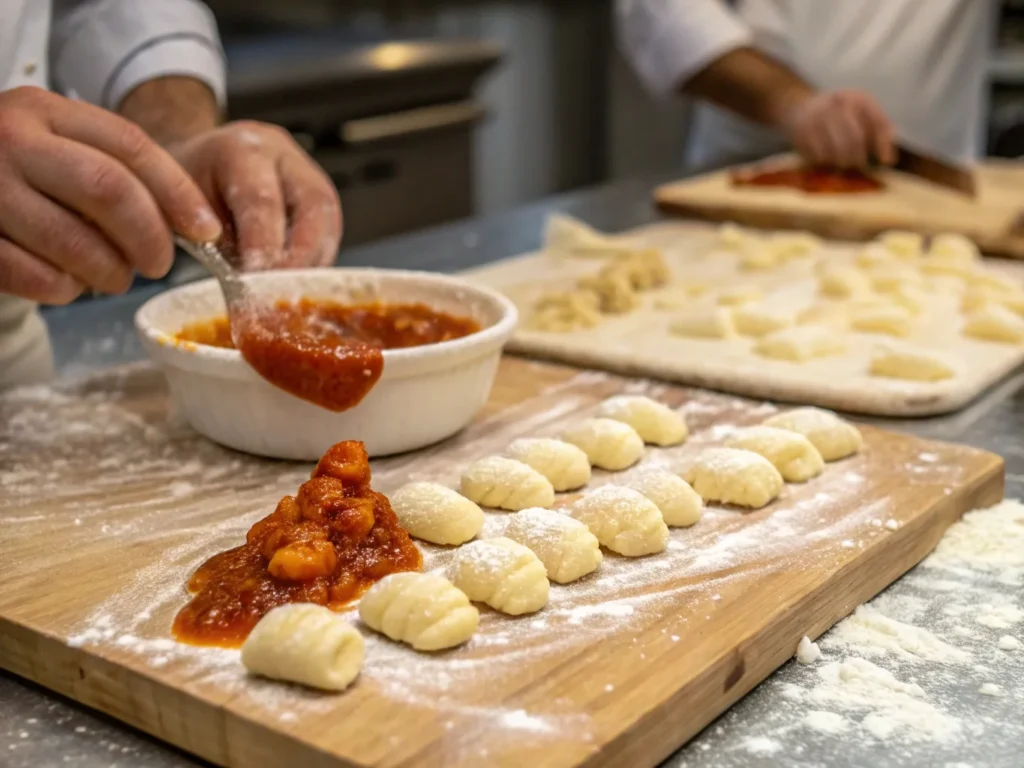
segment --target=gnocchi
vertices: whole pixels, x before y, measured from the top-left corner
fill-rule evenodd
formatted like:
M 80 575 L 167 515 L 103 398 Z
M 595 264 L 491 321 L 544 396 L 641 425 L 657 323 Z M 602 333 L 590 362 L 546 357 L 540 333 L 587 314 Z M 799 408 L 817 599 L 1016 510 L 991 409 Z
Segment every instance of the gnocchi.
M 685 479 L 705 502 L 713 501 L 756 509 L 763 507 L 775 499 L 783 488 L 783 478 L 773 464 L 761 455 L 749 450 L 722 447 L 707 449 L 698 455 L 694 463 L 686 472 Z
M 618 486 L 604 486 L 585 495 L 570 507 L 568 514 L 588 527 L 603 546 L 619 554 L 630 557 L 637 557 L 661 552 L 667 547 L 669 532 L 660 510 L 652 501 L 634 489 Z
M 610 471 L 618 471 L 628 468 L 640 460 L 644 451 L 644 442 L 634 428 L 623 422 L 606 418 L 590 418 L 570 427 L 562 435 L 562 439 L 580 448 L 587 456 L 592 465 Z M 551 504 L 533 504 L 525 506 L 548 506 Z
M 839 302 L 818 302 L 801 311 L 796 318 L 799 325 L 822 325 L 844 330 L 848 327 L 849 322 L 847 310 Z
M 795 409 L 770 417 L 763 422 L 764 425 L 800 433 L 806 437 L 818 451 L 826 462 L 835 461 L 857 453 L 863 445 L 863 438 L 858 429 L 832 412 L 814 407 L 804 407 Z
M 401 524 L 413 537 L 439 545 L 458 545 L 470 540 L 480 532 L 484 522 L 484 515 L 479 506 L 469 499 L 446 487 L 432 482 L 413 482 L 402 486 L 390 496 L 391 505 Z
M 310 603 L 292 603 L 275 607 L 263 616 L 250 633 L 241 650 L 241 661 L 249 672 L 269 678 L 293 682 L 324 690 L 341 691 L 348 687 L 359 674 L 364 660 L 365 644 L 359 632 L 336 613 L 323 606 Z
M 819 325 L 804 325 L 780 330 L 761 339 L 754 347 L 754 351 L 763 357 L 792 362 L 805 362 L 811 359 L 841 354 L 845 351 L 846 345 L 842 337 L 832 329 Z
M 965 336 L 991 341 L 1007 343 L 1019 343 L 1024 341 L 1024 319 L 1006 307 L 993 303 L 976 310 L 967 316 L 962 330 Z
M 752 284 L 740 284 L 733 286 L 727 287 L 721 290 L 718 295 L 717 300 L 720 305 L 727 306 L 736 306 L 762 299 L 763 291 L 758 285 Z
M 513 441 L 506 450 L 506 454 L 511 458 L 528 465 L 548 479 L 556 492 L 573 490 L 583 486 L 591 480 L 591 464 L 586 454 L 579 447 L 564 441 L 548 438 L 520 438 Z
M 904 260 L 912 260 L 921 256 L 923 252 L 924 239 L 922 235 L 916 232 L 893 230 L 884 233 L 878 237 L 878 241 L 890 254 Z
M 648 471 L 640 474 L 630 482 L 629 486 L 646 497 L 658 507 L 666 524 L 671 527 L 688 527 L 698 522 L 703 512 L 703 500 L 689 484 L 677 475 L 664 471 Z
M 543 564 L 551 581 L 563 584 L 573 582 L 594 571 L 602 561 L 603 557 L 598 540 L 585 524 L 565 514 L 551 510 L 532 508 L 520 511 L 513 515 L 505 531 L 506 537 L 527 547 L 534 552 Z
M 461 493 L 471 501 L 483 506 L 514 511 L 533 506 L 550 506 L 554 501 L 554 488 L 549 480 L 527 464 L 507 457 L 491 456 L 479 460 L 470 465 L 461 477 Z
M 903 345 L 887 345 L 878 345 L 873 352 L 868 373 L 874 376 L 914 381 L 933 382 L 955 377 L 955 367 L 940 355 L 931 351 Z
M 911 333 L 913 316 L 906 308 L 893 304 L 860 307 L 854 310 L 851 319 L 851 329 L 858 331 L 904 337 Z
M 736 309 L 733 313 L 733 318 L 736 330 L 740 335 L 755 337 L 761 337 L 776 331 L 792 326 L 794 322 L 792 315 L 787 312 L 769 309 L 759 306 L 744 306 Z
M 808 256 L 821 249 L 823 242 L 819 237 L 809 232 L 801 231 L 790 232 L 780 231 L 772 234 L 769 239 L 769 247 L 779 261 L 783 262 Z
M 820 475 L 824 468 L 824 462 L 822 456 L 806 437 L 798 433 L 764 425 L 745 428 L 740 430 L 724 442 L 727 447 L 749 450 L 761 455 L 773 464 L 785 481 L 799 483 Z
M 420 651 L 438 651 L 459 645 L 470 639 L 477 629 L 479 621 L 479 612 L 469 601 L 467 596 L 440 574 L 403 572 L 386 576 L 370 588 L 359 602 L 359 618 L 369 627 L 395 641 L 403 642 Z
M 471 600 L 484 603 L 496 610 L 511 615 L 520 615 L 539 611 L 548 601 L 550 587 L 545 567 L 532 550 L 506 537 L 472 541 L 456 550 L 448 571 L 451 582 Z
M 682 414 L 648 397 L 637 395 L 617 395 L 606 400 L 598 407 L 597 416 L 622 422 L 632 427 L 645 443 L 661 446 L 670 446 L 682 443 L 688 437 L 688 429 Z
M 870 293 L 872 286 L 869 276 L 852 267 L 842 266 L 833 266 L 822 269 L 818 277 L 820 295 L 832 298 L 850 298 Z
M 731 312 L 726 309 L 718 307 L 694 309 L 679 315 L 671 325 L 669 329 L 672 334 L 683 337 L 713 339 L 731 339 L 737 336 Z

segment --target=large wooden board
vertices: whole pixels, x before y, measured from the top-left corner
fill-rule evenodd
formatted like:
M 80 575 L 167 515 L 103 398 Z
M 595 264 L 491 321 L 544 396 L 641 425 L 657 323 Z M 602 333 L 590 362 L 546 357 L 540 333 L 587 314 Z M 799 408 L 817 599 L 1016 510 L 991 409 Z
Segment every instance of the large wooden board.
M 58 391 L 36 388 L 0 396 L 0 665 L 219 764 L 238 766 L 650 766 L 668 755 L 792 655 L 801 635 L 816 636 L 921 560 L 961 512 L 1002 498 L 1002 461 L 986 452 L 865 428 L 866 449 L 803 486 L 788 486 L 779 500 L 756 513 L 714 508 L 692 529 L 674 531 L 668 552 L 635 561 L 609 555 L 596 573 L 574 586 L 553 588 L 550 605 L 538 614 L 513 620 L 484 611 L 480 632 L 467 647 L 435 656 L 419 655 L 369 634 L 366 666 L 353 689 L 336 696 L 245 677 L 236 652 L 175 645 L 166 635 L 173 615 L 186 599 L 183 584 L 193 568 L 214 551 L 240 543 L 247 528 L 308 474 L 309 466 L 266 461 L 229 452 L 199 438 L 169 413 L 161 375 L 143 365 Z M 702 447 L 721 441 L 725 426 L 759 422 L 773 407 L 718 395 L 506 358 L 486 412 L 461 435 L 424 452 L 374 462 L 374 484 L 387 491 L 412 478 L 451 482 L 471 459 L 502 449 L 515 436 L 552 434 L 616 391 L 646 392 L 685 411 L 694 434 L 684 447 L 649 451 L 643 466 L 684 467 Z M 440 566 L 450 553 L 429 547 L 427 564 Z M 489 513 L 486 531 L 500 531 L 506 517 Z M 598 473 L 594 485 L 629 477 Z
M 509 346 L 512 350 L 567 363 L 610 370 L 629 375 L 643 375 L 755 397 L 817 405 L 849 412 L 887 416 L 920 416 L 950 412 L 963 407 L 1024 362 L 1024 346 L 994 343 L 963 337 L 959 294 L 935 292 L 925 312 L 915 320 L 912 336 L 899 342 L 937 351 L 957 363 L 957 376 L 939 382 L 917 382 L 869 376 L 870 359 L 877 345 L 893 341 L 892 337 L 865 333 L 845 333 L 846 353 L 800 363 L 768 359 L 754 353 L 755 339 L 713 340 L 681 337 L 668 332 L 674 317 L 695 307 L 713 305 L 721 288 L 752 283 L 764 291 L 763 305 L 781 312 L 795 312 L 820 301 L 815 266 L 822 259 L 834 264 L 853 263 L 855 245 L 830 241 L 816 259 L 799 259 L 771 271 L 740 271 L 736 254 L 717 247 L 716 227 L 702 223 L 672 221 L 646 226 L 621 234 L 621 240 L 635 246 L 660 248 L 676 281 L 706 283 L 708 292 L 669 311 L 657 308 L 661 299 L 680 293 L 674 286 L 644 294 L 640 308 L 626 315 L 610 316 L 597 327 L 565 333 L 534 331 L 521 322 Z M 593 273 L 603 265 L 597 258 L 559 256 L 543 253 L 527 254 L 465 272 L 466 279 L 500 290 L 516 303 L 524 319 L 541 294 L 573 288 L 581 276 Z M 1024 264 L 1004 261 L 992 268 L 1019 279 L 1024 278 Z
M 655 200 L 660 209 L 668 213 L 719 221 L 733 221 L 755 227 L 778 229 L 806 229 L 834 239 L 866 240 L 888 229 L 908 229 L 928 234 L 958 232 L 970 237 L 991 254 L 1024 258 L 1024 163 L 990 160 L 977 165 L 978 196 L 973 200 L 911 176 L 894 172 L 882 172 L 887 188 L 881 192 L 849 195 L 811 195 L 779 188 L 736 187 L 731 184 L 728 171 L 720 171 L 662 186 L 655 191 Z

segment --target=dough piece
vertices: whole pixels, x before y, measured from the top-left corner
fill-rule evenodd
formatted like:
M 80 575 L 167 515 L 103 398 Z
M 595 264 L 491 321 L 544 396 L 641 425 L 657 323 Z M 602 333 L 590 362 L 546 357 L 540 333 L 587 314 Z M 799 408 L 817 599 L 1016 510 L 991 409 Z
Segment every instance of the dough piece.
M 819 452 L 826 462 L 835 461 L 857 453 L 863 445 L 863 439 L 858 429 L 832 412 L 814 407 L 804 407 L 791 410 L 766 419 L 764 425 L 796 432 L 805 436 Z
M 886 344 L 875 346 L 869 369 L 870 375 L 888 378 L 926 382 L 932 382 L 953 378 L 956 374 L 954 366 L 938 353 L 905 345 Z
M 932 238 L 929 249 L 929 256 L 934 259 L 960 264 L 966 266 L 973 265 L 981 260 L 980 252 L 976 244 L 968 238 L 958 233 L 943 233 Z
M 909 312 L 913 315 L 919 315 L 924 312 L 931 302 L 929 294 L 916 285 L 905 284 L 899 286 L 892 292 L 891 296 L 893 303 L 901 307 Z
M 532 550 L 508 538 L 501 537 L 470 542 L 457 550 L 449 566 L 449 576 L 453 584 L 471 600 L 484 603 L 496 610 L 511 615 L 531 613 L 541 609 L 548 601 L 549 583 L 544 566 Z
M 855 258 L 855 262 L 857 266 L 863 269 L 870 270 L 881 267 L 885 267 L 892 264 L 893 257 L 885 246 L 876 242 L 867 244 L 857 254 Z
M 479 611 L 469 603 L 469 598 L 442 575 L 431 573 L 402 572 L 385 576 L 365 593 L 359 603 L 359 617 L 369 627 L 395 641 L 403 642 L 420 651 L 435 651 L 450 648 L 466 642 L 476 632 L 479 621 Z
M 998 272 L 981 269 L 976 269 L 966 275 L 968 286 L 986 288 L 996 292 L 1010 293 L 1020 292 L 1022 288 L 1021 281 L 1010 276 Z
M 833 329 L 818 325 L 807 325 L 780 330 L 765 337 L 756 344 L 754 351 L 764 357 L 791 362 L 804 362 L 816 358 L 842 354 L 847 349 L 842 337 Z
M 852 267 L 842 266 L 830 266 L 820 271 L 819 277 L 819 292 L 824 296 L 835 298 L 849 298 L 871 293 L 871 282 L 869 277 L 859 270 Z
M 779 264 L 778 256 L 768 245 L 761 243 L 751 243 L 740 249 L 739 268 L 745 271 L 755 271 L 773 269 Z
M 908 310 L 900 306 L 890 304 L 889 306 L 863 307 L 854 310 L 851 319 L 851 328 L 857 331 L 905 337 L 911 333 L 913 316 Z
M 675 335 L 685 337 L 711 339 L 731 339 L 737 336 L 730 310 L 718 307 L 695 309 L 680 315 L 670 326 L 669 331 Z
M 461 493 L 471 501 L 486 507 L 505 509 L 514 511 L 533 506 L 550 506 L 554 500 L 554 488 L 549 480 L 527 464 L 513 459 L 497 456 L 491 456 L 479 460 L 470 465 L 461 478 Z
M 597 416 L 622 422 L 632 427 L 645 443 L 661 446 L 670 446 L 682 443 L 688 437 L 688 428 L 682 415 L 665 405 L 645 396 L 637 395 L 616 395 L 602 402 L 597 411 Z
M 530 508 L 513 515 L 505 531 L 506 537 L 527 547 L 534 552 L 543 564 L 550 580 L 562 584 L 573 582 L 595 570 L 603 559 L 598 540 L 585 524 L 563 513 L 539 508 Z
M 990 304 L 972 312 L 966 318 L 962 333 L 966 336 L 991 341 L 1009 343 L 1019 343 L 1024 340 L 1024 319 L 1005 307 L 995 304 Z
M 578 283 L 578 289 L 591 291 L 598 296 L 600 309 L 603 314 L 622 314 L 630 312 L 639 306 L 640 300 L 632 284 L 630 274 L 618 265 L 613 264 L 605 267 L 595 275 L 584 277 Z
M 610 471 L 617 471 L 625 469 L 636 463 L 642 457 L 644 449 L 644 441 L 634 428 L 623 422 L 607 418 L 590 418 L 570 427 L 562 435 L 562 439 L 583 450 L 592 465 Z M 527 506 L 549 506 L 541 503 Z
M 912 260 L 920 257 L 923 252 L 924 237 L 918 233 L 907 231 L 893 230 L 884 233 L 878 237 L 878 242 L 893 255 L 903 260 Z
M 703 511 L 703 500 L 689 484 L 677 475 L 664 471 L 649 471 L 641 473 L 630 482 L 629 487 L 640 492 L 658 507 L 666 524 L 671 527 L 688 527 L 699 521 Z
M 402 486 L 389 497 L 393 509 L 402 525 L 413 537 L 439 545 L 458 545 L 470 540 L 480 532 L 484 522 L 484 514 L 474 502 L 445 486 L 430 482 L 413 482 Z
M 705 502 L 720 502 L 733 505 L 760 509 L 776 498 L 784 485 L 783 478 L 773 464 L 762 456 L 752 451 L 733 448 L 708 448 L 698 455 L 696 461 L 686 472 L 685 478 Z
M 801 483 L 819 475 L 824 470 L 824 460 L 818 451 L 805 436 L 799 433 L 762 425 L 745 428 L 739 431 L 725 441 L 727 447 L 749 450 L 761 455 L 773 464 L 786 482 Z
M 842 304 L 835 302 L 818 302 L 800 312 L 796 318 L 799 325 L 818 325 L 827 326 L 841 330 L 847 329 L 849 325 L 849 320 L 847 311 Z
M 725 222 L 718 228 L 718 245 L 722 248 L 728 250 L 738 250 L 752 242 L 756 242 L 756 238 L 746 230 L 731 222 Z
M 637 291 L 645 291 L 666 285 L 672 276 L 660 250 L 656 249 L 638 249 L 630 251 L 626 256 L 620 258 L 617 266 L 627 275 L 633 288 Z
M 673 310 L 683 308 L 692 303 L 691 298 L 706 293 L 709 287 L 707 283 L 682 281 L 671 284 L 668 289 L 655 297 L 653 303 L 654 308 L 660 310 Z
M 506 450 L 506 454 L 511 458 L 528 465 L 548 479 L 556 492 L 574 490 L 583 486 L 591 480 L 591 464 L 586 454 L 577 446 L 567 442 L 550 438 L 520 438 L 513 441 Z
M 991 304 L 996 304 L 1007 308 L 1019 315 L 1024 315 L 1024 291 L 1006 292 L 986 287 L 971 287 L 963 294 L 961 308 L 965 313 Z
M 593 290 L 574 290 L 548 294 L 540 298 L 535 304 L 525 326 L 531 330 L 564 333 L 596 327 L 603 319 L 600 310 L 600 298 Z
M 269 678 L 293 682 L 324 690 L 343 691 L 358 675 L 363 664 L 365 648 L 363 638 L 357 630 L 337 614 L 326 607 L 310 603 L 288 603 L 274 608 L 264 615 L 252 630 L 241 648 L 241 661 L 249 672 Z
M 623 246 L 579 220 L 561 213 L 551 213 L 547 219 L 544 237 L 544 250 L 555 255 L 589 256 L 604 257 L 621 250 Z
M 794 322 L 792 315 L 787 312 L 769 309 L 758 305 L 740 307 L 733 311 L 733 319 L 736 329 L 742 336 L 761 337 L 773 332 L 792 326 Z
M 719 292 L 717 300 L 719 305 L 728 306 L 736 306 L 740 305 L 761 299 L 763 295 L 763 291 L 759 286 L 752 284 L 740 284 L 734 286 L 728 287 Z
M 788 232 L 774 232 L 769 239 L 769 247 L 779 261 L 783 263 L 792 260 L 809 256 L 822 248 L 823 242 L 819 237 L 809 232 L 802 231 Z
M 893 293 L 902 287 L 910 285 L 919 285 L 922 281 L 922 276 L 917 270 L 901 265 L 892 265 L 875 269 L 870 272 L 871 283 L 874 290 L 880 293 Z
M 580 498 L 569 510 L 570 515 L 587 526 L 604 547 L 627 557 L 638 557 L 663 551 L 667 546 L 669 533 L 661 512 L 654 502 L 632 488 L 617 486 L 604 486 Z

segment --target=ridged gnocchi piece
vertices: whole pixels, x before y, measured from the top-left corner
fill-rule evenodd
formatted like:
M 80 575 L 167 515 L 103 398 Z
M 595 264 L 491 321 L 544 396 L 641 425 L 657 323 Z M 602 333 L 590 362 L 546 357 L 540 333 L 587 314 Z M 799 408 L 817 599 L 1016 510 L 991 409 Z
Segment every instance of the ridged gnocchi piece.
M 989 304 L 974 311 L 967 316 L 963 328 L 963 335 L 989 341 L 1008 343 L 1019 343 L 1024 340 L 1024 319 L 1006 307 L 995 304 Z
M 869 274 L 872 287 L 877 293 L 892 294 L 902 287 L 920 285 L 923 280 L 921 273 L 915 269 L 901 265 L 890 265 L 872 270 Z
M 583 496 L 570 507 L 568 514 L 588 527 L 603 546 L 623 556 L 637 557 L 661 552 L 667 547 L 669 532 L 660 510 L 653 502 L 639 492 L 631 488 L 609 485 L 600 488 Z
M 953 364 L 937 353 L 932 351 L 904 345 L 885 344 L 876 346 L 873 352 L 868 372 L 874 376 L 905 380 L 929 382 L 940 381 L 954 377 L 956 373 Z
M 846 345 L 841 335 L 837 334 L 835 330 L 819 325 L 806 325 L 780 330 L 763 338 L 754 346 L 754 351 L 763 357 L 792 362 L 805 362 L 811 359 L 841 354 L 846 351 Z
M 919 315 L 924 312 L 932 300 L 928 293 L 918 286 L 906 284 L 898 286 L 892 293 L 891 298 L 893 303 L 905 309 L 913 315 Z
M 920 233 L 898 230 L 891 230 L 881 234 L 877 240 L 890 254 L 904 260 L 911 260 L 919 258 L 923 254 L 924 238 Z
M 859 250 L 855 258 L 855 264 L 862 269 L 869 270 L 889 265 L 893 262 L 893 258 L 885 246 L 878 242 L 874 242 L 866 245 Z
M 441 545 L 458 545 L 470 540 L 480 532 L 484 522 L 484 514 L 477 504 L 449 488 L 433 482 L 413 482 L 402 486 L 389 497 L 393 509 L 403 527 L 415 538 Z
M 617 395 L 603 401 L 596 412 L 599 417 L 612 419 L 627 424 L 633 428 L 645 443 L 661 446 L 670 446 L 682 443 L 688 436 L 688 429 L 682 414 L 648 397 L 639 395 Z
M 534 506 L 550 506 L 554 501 L 554 488 L 548 479 L 525 463 L 501 456 L 490 456 L 479 460 L 470 465 L 461 478 L 461 493 L 471 501 L 486 507 L 515 511 Z
M 794 325 L 794 320 L 792 314 L 788 312 L 756 305 L 736 308 L 733 313 L 733 319 L 737 332 L 744 336 L 761 337 Z
M 826 462 L 835 461 L 857 453 L 863 445 L 863 439 L 858 429 L 831 411 L 812 407 L 802 407 L 773 416 L 763 421 L 764 425 L 796 432 L 805 436 L 814 446 Z
M 505 537 L 471 541 L 457 549 L 447 571 L 453 584 L 471 600 L 484 603 L 496 610 L 511 615 L 520 615 L 539 611 L 548 601 L 550 587 L 545 567 L 531 549 Z
M 804 435 L 779 428 L 760 425 L 741 429 L 724 441 L 727 447 L 749 450 L 761 455 L 773 464 L 786 482 L 801 483 L 819 475 L 824 470 L 824 460 L 819 452 Z
M 848 312 L 841 303 L 825 301 L 814 304 L 801 311 L 797 317 L 797 323 L 801 325 L 818 325 L 827 326 L 841 330 L 848 328 L 849 322 Z
M 981 259 L 981 254 L 976 244 L 968 238 L 958 233 L 944 233 L 936 236 L 931 239 L 929 250 L 929 258 L 942 260 L 968 266 L 978 263 Z
M 700 496 L 689 484 L 676 474 L 664 471 L 647 471 L 640 474 L 629 482 L 629 486 L 651 500 L 659 509 L 666 524 L 671 527 L 688 527 L 698 522 L 703 512 L 703 501 Z
M 603 559 L 598 540 L 585 524 L 565 514 L 556 511 L 537 508 L 530 508 L 516 513 L 511 518 L 505 532 L 506 537 L 527 547 L 534 552 L 543 564 L 551 581 L 563 584 L 573 582 L 592 572 L 599 566 Z
M 704 450 L 686 472 L 685 479 L 705 502 L 716 502 L 752 508 L 761 508 L 775 499 L 783 488 L 783 478 L 771 462 L 753 451 L 723 447 Z
M 871 293 L 872 287 L 870 277 L 856 268 L 841 265 L 827 267 L 821 270 L 818 275 L 819 293 L 824 296 L 832 298 L 850 298 L 865 295 Z
M 730 286 L 723 289 L 719 292 L 717 299 L 718 304 L 725 306 L 737 306 L 759 300 L 763 297 L 763 291 L 758 285 L 752 284 L 738 284 L 740 285 Z
M 961 311 L 968 312 L 990 304 L 995 304 L 1003 306 L 1020 315 L 1024 315 L 1024 291 L 1005 292 L 987 287 L 976 287 L 970 287 L 964 292 L 961 302 Z
M 739 259 L 739 269 L 746 271 L 756 271 L 772 269 L 778 265 L 779 260 L 775 252 L 765 244 L 759 243 L 753 243 L 740 250 Z
M 592 465 L 610 471 L 620 471 L 633 465 L 643 456 L 644 448 L 643 440 L 634 428 L 623 422 L 606 418 L 591 418 L 582 421 L 570 427 L 563 432 L 562 439 L 580 448 L 587 456 Z M 550 504 L 534 504 L 529 506 L 550 506 Z
M 969 286 L 975 287 L 986 288 L 999 293 L 1013 293 L 1022 291 L 1021 281 L 1008 275 L 993 271 L 981 269 L 976 269 L 966 275 L 966 280 Z
M 721 224 L 718 230 L 718 244 L 721 248 L 729 250 L 737 250 L 756 240 L 757 239 L 746 230 L 731 222 L 726 222 Z
M 361 671 L 365 653 L 365 644 L 359 632 L 340 616 L 326 607 L 309 603 L 292 603 L 275 607 L 263 616 L 250 633 L 241 650 L 241 661 L 249 672 L 269 678 L 293 682 L 324 690 L 341 691 L 348 687 Z
M 359 603 L 359 615 L 364 624 L 393 640 L 405 643 L 420 651 L 435 651 L 450 648 L 466 642 L 476 631 L 479 621 L 479 612 L 469 601 L 467 596 L 442 575 L 429 573 L 403 572 L 385 576 L 364 594 Z
M 591 478 L 591 465 L 586 453 L 577 446 L 567 442 L 550 438 L 520 438 L 513 441 L 506 450 L 506 454 L 511 458 L 528 465 L 548 479 L 557 493 L 577 489 L 587 484 Z
M 886 305 L 859 307 L 853 311 L 851 317 L 851 329 L 862 332 L 883 334 L 902 337 L 908 336 L 912 332 L 913 320 L 913 315 L 904 307 L 892 304 Z
M 809 232 L 803 231 L 796 231 L 792 232 L 780 231 L 772 234 L 769 238 L 768 245 L 779 261 L 784 262 L 809 256 L 822 248 L 823 242 L 821 238 Z
M 710 339 L 732 339 L 737 337 L 731 312 L 721 307 L 700 307 L 678 315 L 669 328 L 670 333 L 684 337 Z

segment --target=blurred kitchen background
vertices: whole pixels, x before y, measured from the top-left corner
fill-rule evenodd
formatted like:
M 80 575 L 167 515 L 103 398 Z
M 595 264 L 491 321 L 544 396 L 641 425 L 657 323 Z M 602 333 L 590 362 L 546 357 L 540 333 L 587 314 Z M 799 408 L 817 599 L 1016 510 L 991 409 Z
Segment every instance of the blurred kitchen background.
M 346 244 L 354 244 L 458 218 L 497 211 L 558 191 L 680 166 L 688 113 L 684 104 L 657 103 L 647 96 L 617 51 L 612 30 L 612 0 L 208 0 L 218 18 L 229 61 L 231 116 L 263 119 L 286 126 L 326 168 L 340 190 L 346 211 Z M 1002 156 L 1024 156 L 1024 0 L 1005 0 L 991 62 L 985 151 Z

